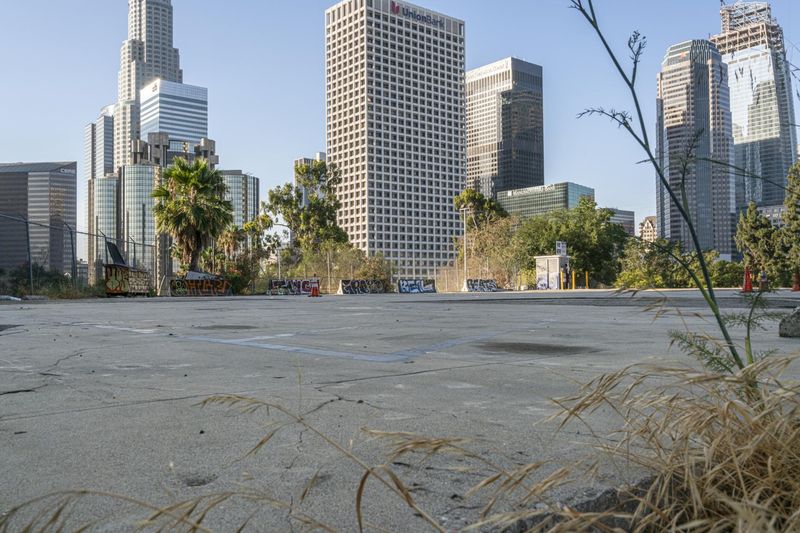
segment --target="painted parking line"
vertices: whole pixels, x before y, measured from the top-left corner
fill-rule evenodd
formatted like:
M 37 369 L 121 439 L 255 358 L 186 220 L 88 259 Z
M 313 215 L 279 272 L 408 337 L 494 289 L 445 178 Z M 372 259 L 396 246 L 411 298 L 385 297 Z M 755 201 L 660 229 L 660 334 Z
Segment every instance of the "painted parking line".
M 140 329 L 107 325 L 91 324 L 99 329 L 109 329 L 151 336 L 165 337 L 170 336 L 177 341 L 190 341 L 253 348 L 314 356 L 384 363 L 396 363 L 405 361 L 434 352 L 442 351 L 457 346 L 486 340 L 510 332 L 488 332 L 482 335 L 453 339 L 429 345 L 417 347 L 386 354 L 376 353 L 355 353 L 303 346 L 295 346 L 284 344 L 258 342 L 278 338 L 290 338 L 298 334 L 292 333 L 269 335 L 239 339 L 227 339 L 212 337 L 164 333 L 149 329 Z

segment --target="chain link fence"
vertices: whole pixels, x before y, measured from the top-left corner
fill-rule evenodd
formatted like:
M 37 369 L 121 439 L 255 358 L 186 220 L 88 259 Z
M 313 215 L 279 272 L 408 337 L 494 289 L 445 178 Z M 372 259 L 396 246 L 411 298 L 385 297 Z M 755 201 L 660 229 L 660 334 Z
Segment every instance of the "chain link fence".
M 39 295 L 75 296 L 101 294 L 104 280 L 104 264 L 115 263 L 106 244 L 110 242 L 118 247 L 127 266 L 148 272 L 155 287 L 158 258 L 156 245 L 139 242 L 132 238 L 120 239 L 115 235 L 82 231 L 54 217 L 47 223 L 31 220 L 19 215 L 0 212 L 0 295 L 24 296 Z

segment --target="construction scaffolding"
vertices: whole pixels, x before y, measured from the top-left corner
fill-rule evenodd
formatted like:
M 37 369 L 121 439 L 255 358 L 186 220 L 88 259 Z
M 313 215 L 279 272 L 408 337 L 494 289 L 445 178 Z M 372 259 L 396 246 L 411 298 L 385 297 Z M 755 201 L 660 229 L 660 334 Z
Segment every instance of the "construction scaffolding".
M 770 5 L 766 2 L 751 2 L 737 1 L 736 3 L 722 6 L 720 12 L 722 24 L 722 33 L 710 38 L 722 55 L 758 46 L 767 46 L 776 51 L 783 51 L 784 42 L 782 29 L 772 15 Z

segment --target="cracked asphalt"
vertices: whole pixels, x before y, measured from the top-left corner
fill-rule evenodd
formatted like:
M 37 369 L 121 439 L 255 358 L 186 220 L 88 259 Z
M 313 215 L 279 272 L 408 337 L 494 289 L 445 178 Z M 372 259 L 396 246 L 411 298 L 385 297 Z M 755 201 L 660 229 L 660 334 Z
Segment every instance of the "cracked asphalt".
M 546 418 L 555 411 L 550 398 L 565 396 L 598 375 L 636 362 L 690 361 L 667 347 L 669 329 L 712 330 L 698 295 L 689 290 L 666 293 L 677 310 L 653 321 L 658 294 L 641 293 L 632 298 L 599 291 L 558 294 L 392 295 L 178 299 L 124 299 L 0 304 L 0 514 L 29 499 L 58 491 L 84 489 L 122 495 L 162 507 L 191 497 L 247 490 L 251 499 L 226 500 L 205 522 L 214 531 L 232 531 L 252 517 L 245 531 L 285 531 L 302 528 L 302 518 L 317 520 L 339 531 L 356 531 L 355 495 L 364 472 L 347 453 L 370 465 L 388 463 L 423 509 L 451 531 L 475 521 L 488 495 L 467 496 L 467 490 L 489 472 L 465 456 L 387 457 L 388 446 L 365 430 L 472 439 L 464 446 L 508 468 L 534 461 L 551 461 L 541 475 L 594 456 L 595 440 L 585 428 L 570 426 L 560 434 Z M 374 479 L 367 482 L 363 503 L 365 520 L 389 531 L 425 531 L 424 522 Z M 110 514 L 98 531 L 133 531 L 143 515 L 141 508 L 110 497 L 86 496 L 70 518 L 73 527 Z M 584 479 L 557 495 L 564 498 L 590 496 L 603 488 L 638 479 L 643 473 L 624 465 L 603 462 L 599 479 Z M 275 408 L 240 412 L 257 404 L 240 401 L 238 409 L 200 403 L 214 395 L 233 395 L 280 406 L 304 419 L 311 428 L 293 424 Z M 793 354 L 800 346 L 796 339 L 780 339 L 775 323 L 756 333 L 757 346 Z M 773 308 L 787 311 L 800 303 L 798 296 L 783 291 L 769 298 Z M 599 411 L 590 422 L 600 435 L 615 428 L 611 414 Z M 733 291 L 720 294 L 724 308 L 741 308 L 739 297 Z

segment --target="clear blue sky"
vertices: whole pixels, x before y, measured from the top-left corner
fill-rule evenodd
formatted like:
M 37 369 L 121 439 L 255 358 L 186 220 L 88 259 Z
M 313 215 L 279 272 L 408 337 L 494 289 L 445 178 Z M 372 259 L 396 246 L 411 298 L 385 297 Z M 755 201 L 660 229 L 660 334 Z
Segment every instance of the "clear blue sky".
M 292 179 L 292 160 L 325 149 L 324 69 L 324 11 L 334 0 L 173 0 L 175 19 L 175 44 L 180 50 L 185 83 L 208 87 L 210 102 L 210 137 L 216 140 L 222 168 L 241 168 L 261 178 L 263 199 L 268 188 Z M 655 211 L 653 171 L 636 163 L 642 156 L 623 133 L 601 119 L 576 119 L 576 114 L 590 105 L 629 109 L 623 88 L 590 28 L 568 7 L 568 0 L 420 0 L 415 2 L 467 21 L 467 69 L 512 55 L 544 66 L 545 115 L 545 183 L 569 180 L 595 187 L 599 205 L 636 210 L 637 221 Z M 84 228 L 86 190 L 83 178 L 83 125 L 95 119 L 101 107 L 115 101 L 120 45 L 127 35 L 127 0 L 1 0 L 3 29 L 0 39 L 0 162 L 22 161 L 77 160 L 79 165 L 79 227 Z M 655 77 L 667 46 L 690 38 L 705 38 L 719 31 L 719 0 L 595 0 L 599 14 L 613 44 L 622 54 L 630 31 L 639 29 L 650 42 L 640 73 L 640 88 L 650 129 L 654 129 Z M 784 29 L 791 62 L 800 66 L 800 39 L 800 0 L 773 0 L 773 11 Z

